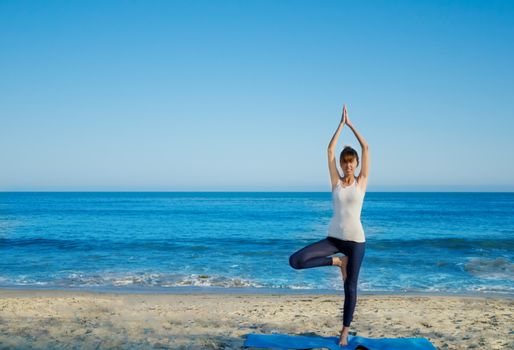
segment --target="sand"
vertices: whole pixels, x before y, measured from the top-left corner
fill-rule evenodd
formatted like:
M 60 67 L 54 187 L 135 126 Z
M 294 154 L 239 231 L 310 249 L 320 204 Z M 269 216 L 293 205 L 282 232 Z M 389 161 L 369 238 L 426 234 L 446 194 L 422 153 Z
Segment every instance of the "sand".
M 342 295 L 218 294 L 139 294 L 62 291 L 0 290 L 0 349 L 187 349 L 241 349 L 246 333 L 283 333 L 302 335 L 336 336 L 341 327 L 343 299 Z M 364 337 L 426 337 L 439 349 L 514 349 L 514 299 L 486 297 L 375 295 L 359 295 L 352 325 L 352 332 Z

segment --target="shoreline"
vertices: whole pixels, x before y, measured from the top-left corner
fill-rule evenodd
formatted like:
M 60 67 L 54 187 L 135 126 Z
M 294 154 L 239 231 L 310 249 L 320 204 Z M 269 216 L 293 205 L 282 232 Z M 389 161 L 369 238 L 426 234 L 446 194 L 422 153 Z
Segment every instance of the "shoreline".
M 26 295 L 35 294 L 52 296 L 53 295 L 95 294 L 100 295 L 180 295 L 256 295 L 279 296 L 337 296 L 344 297 L 344 291 L 299 289 L 290 290 L 267 288 L 235 288 L 213 287 L 183 287 L 161 288 L 108 288 L 104 287 L 98 288 L 42 288 L 19 286 L 21 287 L 0 287 L 0 298 L 6 295 L 13 295 L 17 293 L 21 293 Z M 468 298 L 514 300 L 514 295 L 510 294 L 494 293 L 461 293 L 439 292 L 376 292 L 358 291 L 358 297 L 441 297 Z

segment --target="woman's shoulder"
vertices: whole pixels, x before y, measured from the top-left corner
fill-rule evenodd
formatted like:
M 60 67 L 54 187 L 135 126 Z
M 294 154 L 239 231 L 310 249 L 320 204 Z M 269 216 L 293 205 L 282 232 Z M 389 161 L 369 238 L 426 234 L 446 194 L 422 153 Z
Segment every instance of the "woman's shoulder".
M 338 187 L 341 185 L 342 181 L 340 177 L 338 177 L 337 181 L 336 179 L 336 184 L 334 185 L 332 185 L 332 192 Z
M 356 183 L 356 187 L 364 194 L 366 191 L 367 184 L 367 180 L 362 178 L 356 177 L 355 179 Z

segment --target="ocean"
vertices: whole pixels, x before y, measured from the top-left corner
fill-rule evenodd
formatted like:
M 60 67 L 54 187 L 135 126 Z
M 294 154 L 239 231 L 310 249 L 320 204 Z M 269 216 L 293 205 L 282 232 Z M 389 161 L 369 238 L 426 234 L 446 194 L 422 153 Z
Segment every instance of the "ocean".
M 300 248 L 325 238 L 332 213 L 331 192 L 1 192 L 0 197 L 0 288 L 98 290 L 126 292 L 181 292 L 248 291 L 255 293 L 344 293 L 339 268 L 331 266 L 299 270 L 289 267 L 289 256 Z M 364 202 L 362 220 L 367 242 L 358 285 L 358 293 L 430 293 L 514 296 L 514 193 L 412 192 L 367 192 Z

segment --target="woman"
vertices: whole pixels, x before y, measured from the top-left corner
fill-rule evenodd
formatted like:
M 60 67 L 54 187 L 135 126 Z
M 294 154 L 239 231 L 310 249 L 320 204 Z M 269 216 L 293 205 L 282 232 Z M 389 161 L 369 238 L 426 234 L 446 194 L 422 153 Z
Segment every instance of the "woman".
M 320 240 L 301 249 L 290 256 L 289 263 L 294 269 L 301 269 L 334 265 L 340 268 L 344 284 L 344 290 L 345 296 L 343 318 L 343 327 L 340 333 L 339 345 L 347 345 L 347 339 L 357 299 L 357 287 L 358 277 L 365 250 L 366 239 L 360 219 L 361 211 L 367 185 L 369 170 L 369 152 L 367 143 L 354 127 L 348 117 L 346 106 L 344 104 L 342 117 L 338 127 L 330 142 L 328 149 L 328 161 L 332 187 L 332 198 L 334 209 L 334 214 L 329 225 L 327 238 Z M 351 129 L 361 145 L 362 157 L 361 171 L 356 178 L 354 173 L 359 163 L 359 155 L 351 146 L 345 146 L 341 153 L 339 161 L 344 174 L 341 179 L 335 160 L 335 150 L 339 136 L 345 124 Z M 329 256 L 341 251 L 343 257 Z

